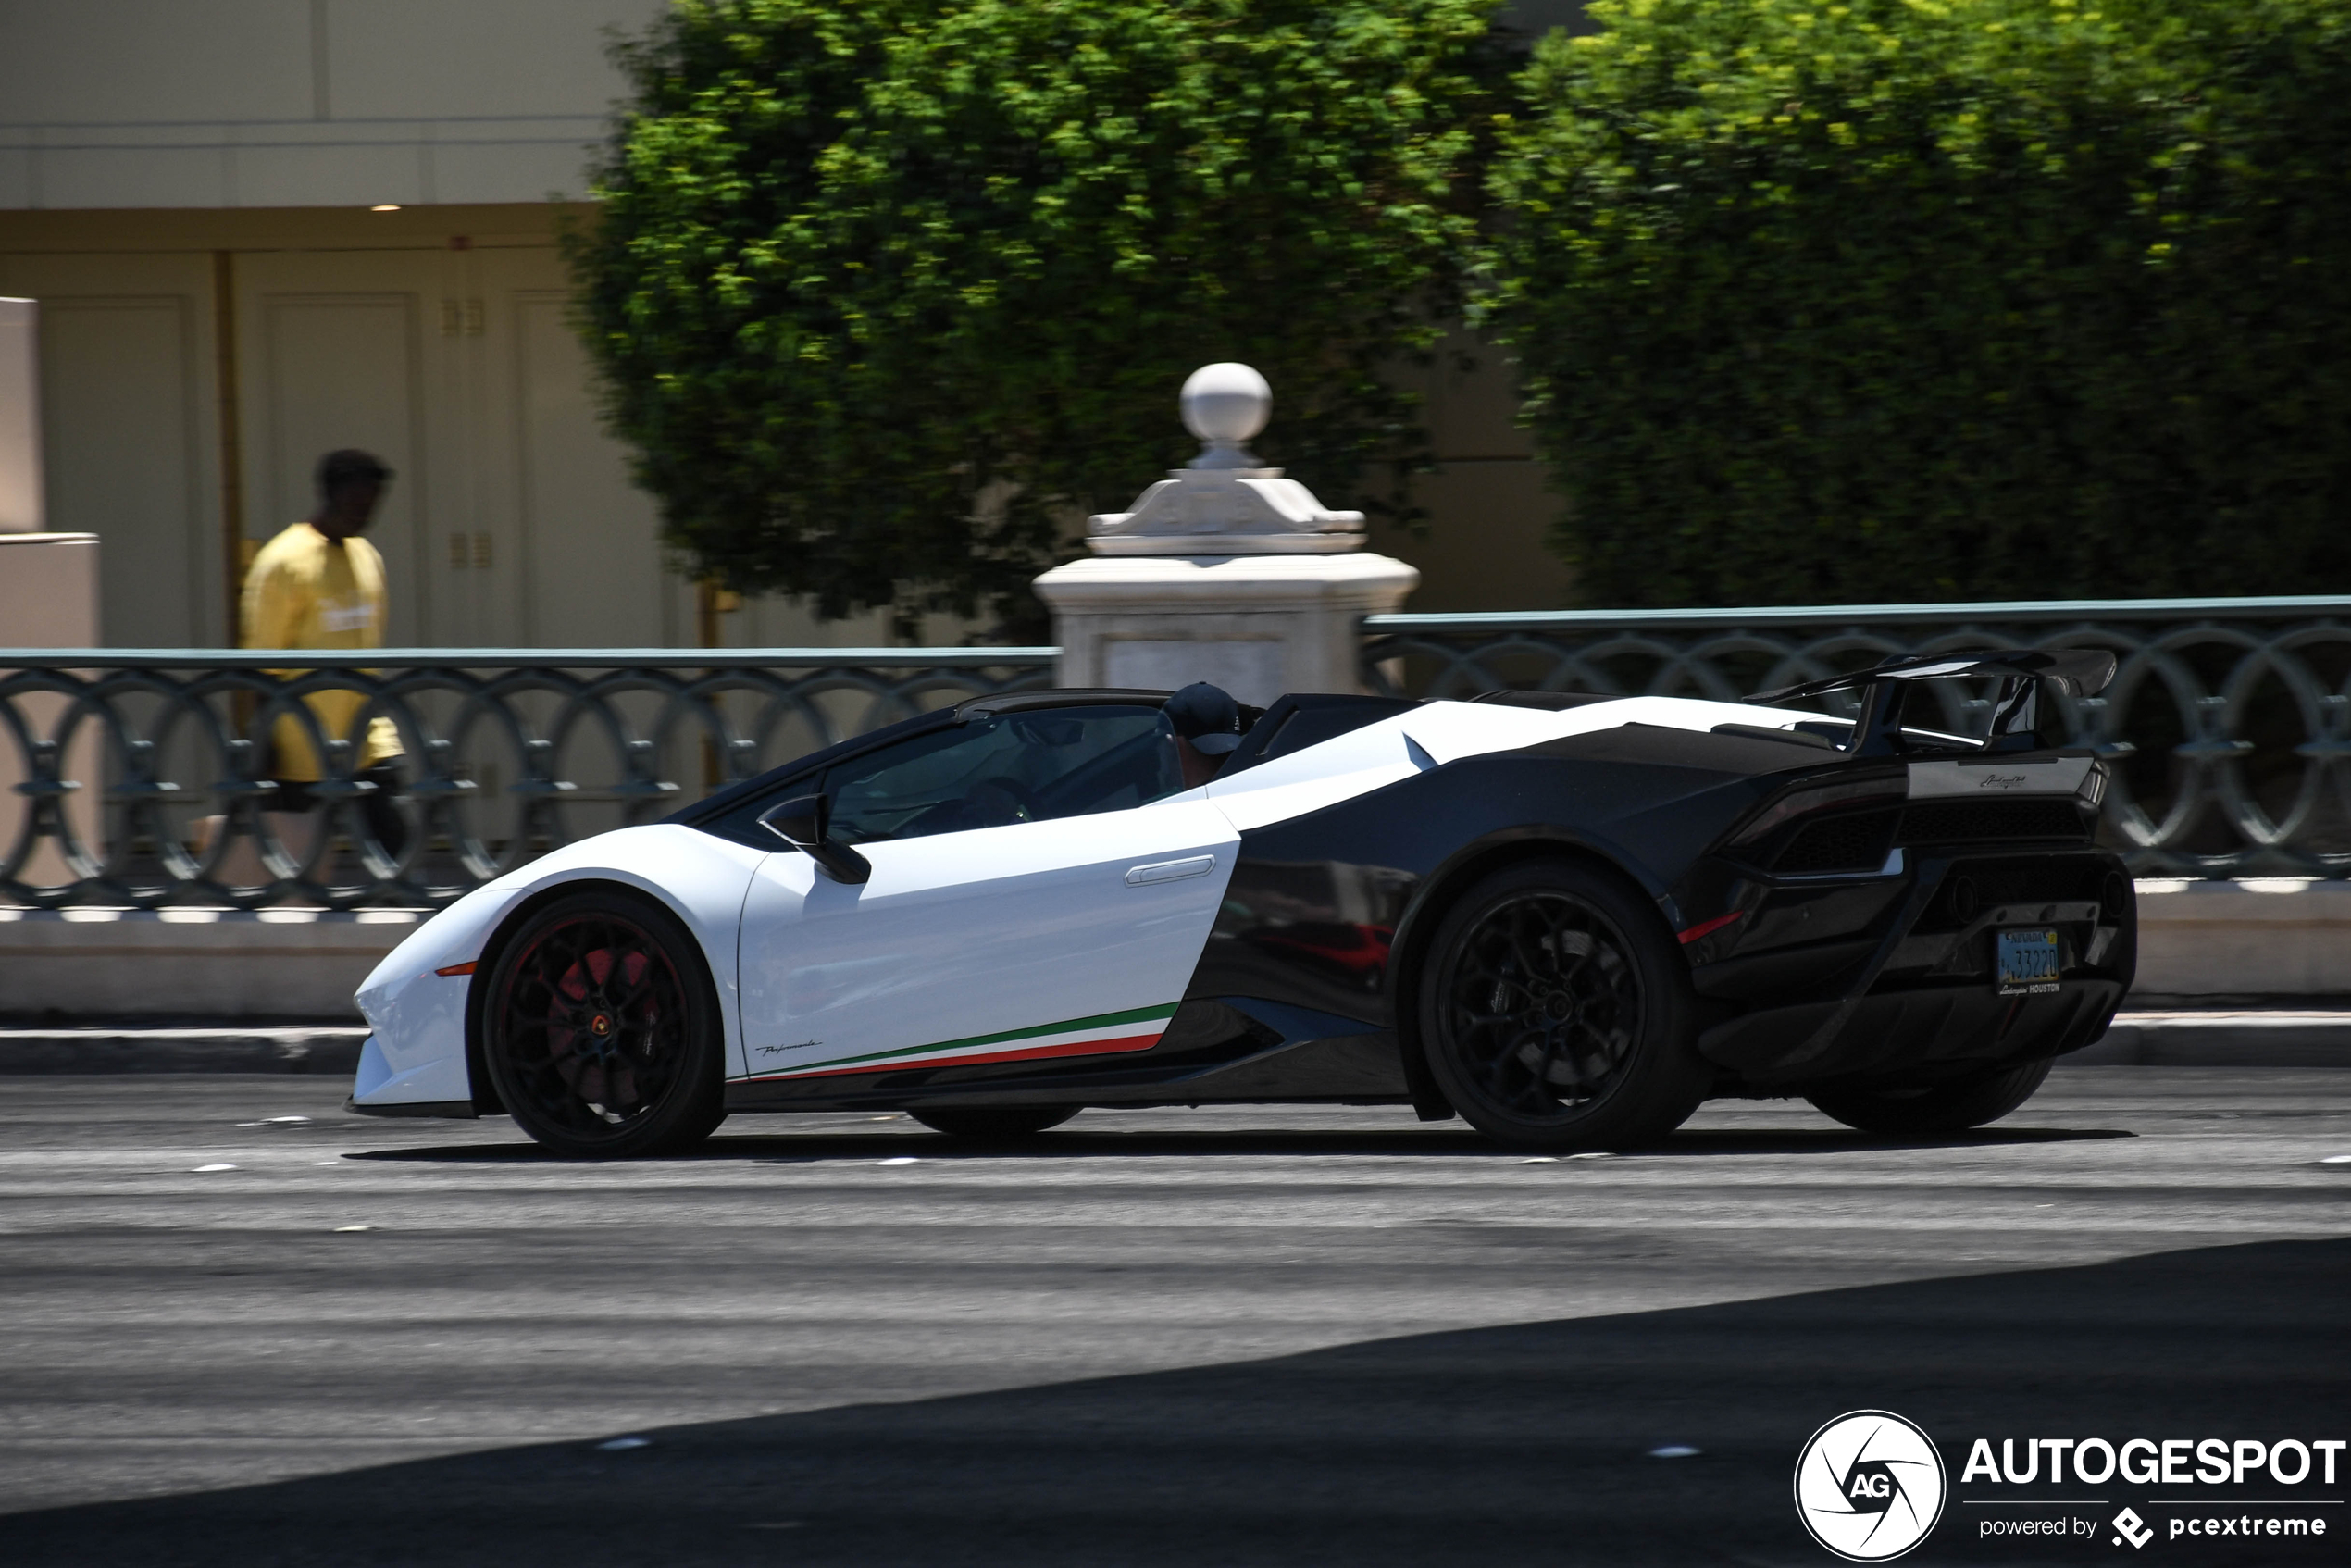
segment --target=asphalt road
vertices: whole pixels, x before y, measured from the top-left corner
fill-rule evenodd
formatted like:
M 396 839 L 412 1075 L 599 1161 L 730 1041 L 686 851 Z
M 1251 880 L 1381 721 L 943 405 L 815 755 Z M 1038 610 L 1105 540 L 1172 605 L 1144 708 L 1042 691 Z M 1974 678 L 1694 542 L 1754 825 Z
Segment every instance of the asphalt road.
M 393 1123 L 343 1115 L 335 1080 L 247 1076 L 0 1079 L 0 1562 L 14 1564 L 951 1564 L 1827 1563 L 1796 1521 L 1789 1475 L 1805 1437 L 1842 1411 L 1883 1407 L 1921 1423 L 1952 1465 L 1950 1507 L 1914 1561 L 2071 1562 L 2139 1555 L 2108 1541 L 1982 1541 L 1989 1509 L 1957 1470 L 1973 1437 L 2351 1437 L 2351 1071 L 2071 1066 L 2007 1124 L 1967 1139 L 1903 1146 L 1844 1132 L 1798 1104 L 1716 1104 L 1657 1154 L 1533 1163 L 1387 1111 L 1095 1113 L 1016 1151 L 971 1153 L 896 1117 L 737 1118 L 700 1158 L 591 1167 L 541 1160 L 507 1123 Z M 2284 1497 L 2333 1523 L 2323 1544 L 2154 1542 L 2165 1562 L 2341 1562 L 2351 1524 L 2351 1462 L 2335 1487 L 2185 1488 L 2226 1500 Z M 2004 1492 L 2135 1507 L 2160 1530 L 2181 1492 L 2114 1486 Z

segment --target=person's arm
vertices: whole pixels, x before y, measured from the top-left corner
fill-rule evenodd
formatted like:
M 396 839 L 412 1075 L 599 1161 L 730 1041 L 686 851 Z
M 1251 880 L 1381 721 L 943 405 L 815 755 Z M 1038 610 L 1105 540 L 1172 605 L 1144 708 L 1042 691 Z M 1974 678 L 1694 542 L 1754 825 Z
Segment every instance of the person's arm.
M 299 640 L 306 599 L 297 572 L 281 554 L 265 551 L 247 576 L 240 604 L 243 645 L 254 650 L 292 647 Z M 262 742 L 259 762 L 263 778 L 316 778 L 319 774 L 301 722 L 291 713 L 280 712 L 275 722 L 255 737 Z M 294 669 L 271 669 L 265 673 L 281 680 L 297 678 L 302 672 Z
M 243 640 L 245 647 L 256 649 L 296 647 L 304 603 L 292 573 L 282 560 L 265 560 L 258 563 L 247 578 L 242 600 Z
M 367 642 L 369 646 L 380 647 L 385 643 L 389 630 L 389 604 L 388 582 L 381 554 L 370 542 L 367 546 L 373 558 L 373 568 L 368 591 L 373 612 Z

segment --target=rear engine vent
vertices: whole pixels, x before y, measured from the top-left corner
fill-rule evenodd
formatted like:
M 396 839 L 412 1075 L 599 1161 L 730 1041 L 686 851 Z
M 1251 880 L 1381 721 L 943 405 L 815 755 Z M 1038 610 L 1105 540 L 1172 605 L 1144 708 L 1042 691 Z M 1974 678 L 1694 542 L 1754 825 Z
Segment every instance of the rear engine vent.
M 1911 805 L 1903 813 L 1899 839 L 1905 844 L 2037 840 L 2086 841 L 2091 836 L 2091 823 L 2071 800 L 2038 799 L 2034 800 L 1959 800 Z
M 1897 812 L 1883 810 L 1821 816 L 1803 825 L 1775 859 L 1771 869 L 1787 875 L 1878 871 L 1892 848 Z

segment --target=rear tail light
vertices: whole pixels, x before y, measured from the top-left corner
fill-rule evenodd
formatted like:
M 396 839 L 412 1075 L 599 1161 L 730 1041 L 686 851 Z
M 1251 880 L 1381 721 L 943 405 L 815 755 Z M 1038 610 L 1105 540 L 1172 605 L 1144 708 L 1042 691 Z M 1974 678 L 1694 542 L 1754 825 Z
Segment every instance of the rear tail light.
M 1729 913 L 1697 924 L 1680 932 L 1678 938 L 1680 943 L 1686 946 L 1727 927 L 1746 914 L 1745 910 L 1734 910 Z

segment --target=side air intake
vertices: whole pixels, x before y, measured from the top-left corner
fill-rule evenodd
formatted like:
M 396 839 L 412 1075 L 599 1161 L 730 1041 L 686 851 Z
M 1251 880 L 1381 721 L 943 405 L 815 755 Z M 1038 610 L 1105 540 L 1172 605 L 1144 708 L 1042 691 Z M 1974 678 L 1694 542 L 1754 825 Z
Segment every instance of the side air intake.
M 1828 815 L 1803 825 L 1773 861 L 1773 869 L 1784 875 L 1798 875 L 1875 871 L 1884 864 L 1893 845 L 1899 813 L 1890 810 Z

